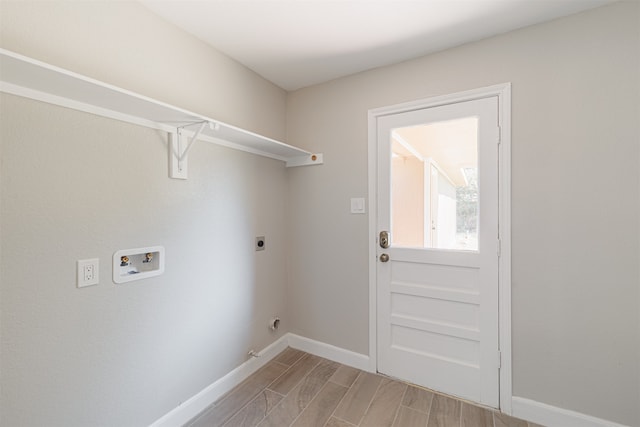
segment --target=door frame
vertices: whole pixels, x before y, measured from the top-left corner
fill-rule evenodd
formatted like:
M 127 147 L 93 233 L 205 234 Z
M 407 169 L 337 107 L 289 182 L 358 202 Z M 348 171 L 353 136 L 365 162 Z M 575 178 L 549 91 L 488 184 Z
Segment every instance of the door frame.
M 498 308 L 498 335 L 501 364 L 499 372 L 499 408 L 503 413 L 512 414 L 512 358 L 511 335 L 511 82 L 487 87 L 413 101 L 369 110 L 368 115 L 368 182 L 369 234 L 368 238 L 369 260 L 369 370 L 377 373 L 377 275 L 376 271 L 377 259 L 376 253 L 377 219 L 377 119 L 382 116 L 406 112 L 494 96 L 498 96 L 498 120 L 500 128 L 500 143 L 498 149 L 498 169 L 499 179 L 498 200 L 499 223 L 498 228 L 501 242 L 499 262 Z

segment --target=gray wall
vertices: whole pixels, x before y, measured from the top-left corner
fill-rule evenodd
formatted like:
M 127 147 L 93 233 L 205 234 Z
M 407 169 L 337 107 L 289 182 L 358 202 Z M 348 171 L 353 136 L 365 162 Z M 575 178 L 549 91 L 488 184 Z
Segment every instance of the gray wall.
M 196 144 L 189 156 L 189 181 L 168 179 L 167 134 L 14 96 L 2 95 L 0 99 L 0 255 L 0 424 L 7 426 L 147 426 L 244 362 L 249 348 L 260 350 L 285 333 L 289 322 L 285 301 L 287 174 L 283 163 L 205 143 Z M 135 3 L 85 3 L 77 2 L 1 3 L 1 46 L 279 139 L 283 136 L 286 92 L 166 23 Z M 115 250 L 162 244 L 166 250 L 166 272 L 161 276 L 116 286 L 111 280 L 111 258 Z M 76 259 L 100 258 L 100 285 L 76 289 Z M 276 335 L 268 330 L 267 322 L 275 313 L 283 318 L 282 328 Z M 266 234 L 268 246 L 264 252 L 254 252 L 254 238 Z
M 249 347 L 260 349 L 277 338 L 263 326 L 268 316 L 284 313 L 283 329 L 360 353 L 368 353 L 367 215 L 349 215 L 349 197 L 367 196 L 367 109 L 509 81 L 513 83 L 513 295 L 514 395 L 632 425 L 640 425 L 640 294 L 639 65 L 638 61 L 640 8 L 637 2 L 625 2 L 288 94 L 132 2 L 1 2 L 0 46 L 230 123 L 325 154 L 324 166 L 285 171 L 281 163 L 199 142 L 190 157 L 188 182 L 167 179 L 166 134 L 7 95 L 1 96 L 0 173 L 0 422 L 4 425 L 148 425 L 241 363 Z M 115 250 L 163 243 L 168 253 L 165 275 L 116 287 L 110 280 L 110 259 Z M 75 260 L 100 257 L 100 286 L 75 289 Z M 267 234 L 270 249 L 258 256 L 252 249 L 256 234 Z
M 248 69 L 190 35 L 163 20 L 138 3 L 131 1 L 37 1 L 21 0 L 0 2 L 0 42 L 2 47 L 150 97 L 276 139 L 283 139 L 286 92 Z
M 507 82 L 512 82 L 512 226 L 513 395 L 631 425 L 640 425 L 640 278 L 639 178 L 640 114 L 640 2 L 623 2 L 392 66 L 385 67 L 293 92 L 288 96 L 287 137 L 289 142 L 325 153 L 324 167 L 291 171 L 290 192 L 292 222 L 289 285 L 294 333 L 361 353 L 368 353 L 367 216 L 349 215 L 349 198 L 367 194 L 367 111 L 372 108 Z

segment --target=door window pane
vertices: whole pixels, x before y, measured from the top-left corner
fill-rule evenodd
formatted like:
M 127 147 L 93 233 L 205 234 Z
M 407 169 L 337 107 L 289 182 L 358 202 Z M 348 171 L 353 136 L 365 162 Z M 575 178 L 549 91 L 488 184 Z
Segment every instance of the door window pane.
M 479 198 L 477 181 L 478 171 L 478 121 L 475 116 L 461 119 L 393 129 L 392 133 L 391 198 L 391 239 L 394 246 L 466 250 L 478 250 L 478 214 Z

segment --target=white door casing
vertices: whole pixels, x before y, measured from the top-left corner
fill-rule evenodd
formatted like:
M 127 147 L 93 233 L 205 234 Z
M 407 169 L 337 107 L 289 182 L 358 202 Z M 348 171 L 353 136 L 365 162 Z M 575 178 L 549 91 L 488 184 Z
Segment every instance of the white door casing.
M 510 203 L 509 84 L 373 110 L 369 113 L 370 225 L 370 343 L 371 369 L 396 377 L 510 412 L 511 402 L 510 287 Z M 391 218 L 390 199 L 390 134 L 392 130 L 406 126 L 450 120 L 463 117 L 478 117 L 480 210 L 479 251 L 467 251 L 398 247 L 392 246 L 382 250 L 377 241 L 378 231 L 390 229 Z M 384 263 L 378 261 L 382 253 L 388 254 L 391 261 Z

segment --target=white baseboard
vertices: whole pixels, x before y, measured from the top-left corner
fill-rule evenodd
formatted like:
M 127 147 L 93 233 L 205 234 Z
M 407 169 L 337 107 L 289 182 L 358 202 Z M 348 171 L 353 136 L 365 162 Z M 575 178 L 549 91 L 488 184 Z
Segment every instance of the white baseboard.
M 200 392 L 153 423 L 150 427 L 178 427 L 182 426 L 197 415 L 222 396 L 270 361 L 289 346 L 333 361 L 364 370 L 369 370 L 369 357 L 364 355 L 293 334 L 288 333 L 258 353 L 261 357 L 250 359 L 223 377 L 213 383 Z
M 556 407 L 528 399 L 514 396 L 512 399 L 512 416 L 531 421 L 549 427 L 627 427 L 623 425 L 565 409 Z
M 286 334 L 258 353 L 260 357 L 250 359 L 223 377 L 213 383 L 153 423 L 150 427 L 178 427 L 182 426 L 197 415 L 214 402 L 263 366 L 288 347 L 288 334 Z
M 349 366 L 366 371 L 370 371 L 369 356 L 317 341 L 297 335 L 289 333 L 288 338 L 290 347 Z
M 346 365 L 370 372 L 370 360 L 369 356 L 293 334 L 288 333 L 258 353 L 261 357 L 248 360 L 244 363 L 153 423 L 150 427 L 180 427 L 193 418 L 222 396 L 270 361 L 283 350 L 290 347 Z M 565 409 L 556 407 L 528 399 L 514 396 L 512 400 L 512 416 L 531 421 L 549 427 L 629 427 L 623 425 Z

